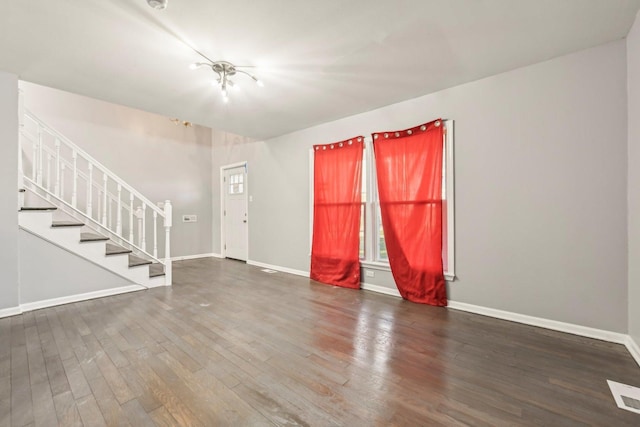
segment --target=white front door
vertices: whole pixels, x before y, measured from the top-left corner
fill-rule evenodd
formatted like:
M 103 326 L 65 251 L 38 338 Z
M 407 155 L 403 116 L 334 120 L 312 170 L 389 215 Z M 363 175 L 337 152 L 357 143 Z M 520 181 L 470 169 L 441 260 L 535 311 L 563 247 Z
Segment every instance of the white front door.
M 224 170 L 223 178 L 224 198 L 224 209 L 223 213 L 224 217 L 224 249 L 225 257 L 239 260 L 246 261 L 248 256 L 248 228 L 247 205 L 247 180 L 246 167 L 245 165 Z

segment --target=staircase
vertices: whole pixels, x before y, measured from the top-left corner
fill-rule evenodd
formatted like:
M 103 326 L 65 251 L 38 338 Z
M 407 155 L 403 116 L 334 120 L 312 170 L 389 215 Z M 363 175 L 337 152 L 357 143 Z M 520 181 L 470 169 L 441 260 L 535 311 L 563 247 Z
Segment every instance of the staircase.
M 171 285 L 170 235 L 172 208 L 169 200 L 156 204 L 152 203 L 139 192 L 64 136 L 49 126 L 26 109 L 22 109 L 20 116 L 20 133 L 19 182 L 21 195 L 18 209 L 19 227 L 24 230 L 144 288 Z

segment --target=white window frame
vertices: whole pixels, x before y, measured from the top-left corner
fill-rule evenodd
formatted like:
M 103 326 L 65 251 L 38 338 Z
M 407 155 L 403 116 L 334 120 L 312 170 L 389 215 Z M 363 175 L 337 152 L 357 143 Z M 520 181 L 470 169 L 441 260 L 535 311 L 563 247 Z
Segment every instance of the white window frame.
M 384 271 L 391 271 L 388 261 L 379 259 L 378 255 L 379 226 L 376 213 L 379 203 L 377 194 L 374 155 L 373 157 L 372 137 L 366 137 L 364 154 L 367 165 L 367 175 L 361 184 L 366 187 L 367 200 L 365 206 L 365 258 L 360 260 L 362 267 Z M 455 174 L 454 151 L 454 120 L 443 120 L 445 130 L 443 143 L 444 147 L 443 155 L 445 160 L 443 164 L 445 180 L 444 191 L 446 196 L 447 210 L 447 265 L 444 272 L 445 279 L 452 282 L 455 278 L 455 187 L 454 178 Z M 311 251 L 313 228 L 314 152 L 311 148 L 309 154 L 309 197 L 310 203 L 309 256 Z

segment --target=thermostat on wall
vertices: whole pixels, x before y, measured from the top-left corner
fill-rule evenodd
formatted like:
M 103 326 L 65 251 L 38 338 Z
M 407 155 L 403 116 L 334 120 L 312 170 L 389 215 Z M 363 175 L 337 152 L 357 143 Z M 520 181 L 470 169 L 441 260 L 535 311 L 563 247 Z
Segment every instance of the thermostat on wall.
M 186 223 L 189 222 L 197 222 L 197 215 L 193 215 L 193 214 L 191 215 L 183 215 L 182 217 L 182 221 Z

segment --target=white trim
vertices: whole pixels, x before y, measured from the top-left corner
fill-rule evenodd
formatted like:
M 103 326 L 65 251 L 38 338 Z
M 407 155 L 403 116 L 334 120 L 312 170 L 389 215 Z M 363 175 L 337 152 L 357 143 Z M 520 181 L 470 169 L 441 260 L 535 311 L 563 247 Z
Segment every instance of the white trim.
M 171 260 L 174 261 L 193 260 L 191 259 L 207 258 L 212 257 L 221 258 L 221 254 L 209 253 L 206 253 L 202 254 L 196 254 L 192 255 L 180 256 L 172 257 Z
M 625 343 L 624 343 L 630 353 L 635 360 L 638 365 L 640 366 L 640 348 L 638 345 L 630 335 L 627 335 L 626 338 Z
M 22 312 L 26 312 L 39 309 L 66 304 L 71 303 L 105 297 L 125 293 L 145 290 L 147 289 L 139 285 L 132 285 L 121 287 L 108 289 L 62 297 L 23 304 L 19 305 Z
M 17 315 L 22 314 L 22 312 L 19 307 L 9 307 L 11 308 L 0 309 L 0 318 L 8 317 Z
M 315 156 L 313 147 L 309 149 L 309 249 L 308 256 L 311 256 L 312 250 L 313 236 L 314 214 L 314 193 L 315 195 L 314 187 L 315 167 L 314 156 Z
M 402 297 L 398 290 L 378 285 L 370 284 L 362 282 L 360 284 L 361 289 L 375 292 L 396 297 Z
M 246 263 L 249 265 L 275 270 L 281 272 L 287 273 L 304 277 L 309 278 L 310 273 L 307 271 L 298 270 L 265 263 L 255 261 L 251 260 L 247 260 Z
M 446 192 L 447 214 L 447 267 L 445 273 L 445 279 L 452 282 L 455 278 L 455 187 L 454 183 L 455 177 L 454 146 L 454 120 L 450 119 L 443 120 L 446 131 L 445 143 L 446 155 L 446 161 L 445 165 L 446 169 Z
M 449 301 L 448 308 L 486 316 L 544 328 L 600 340 L 627 345 L 628 335 L 589 327 L 521 314 L 454 301 Z

